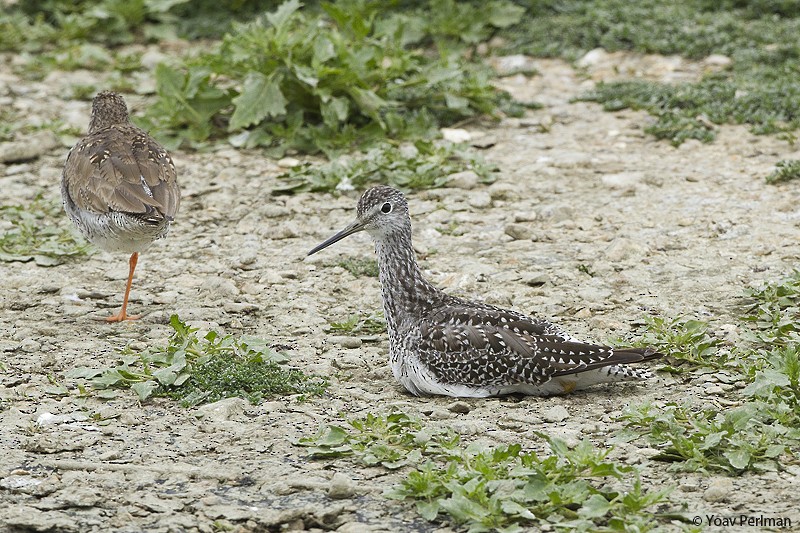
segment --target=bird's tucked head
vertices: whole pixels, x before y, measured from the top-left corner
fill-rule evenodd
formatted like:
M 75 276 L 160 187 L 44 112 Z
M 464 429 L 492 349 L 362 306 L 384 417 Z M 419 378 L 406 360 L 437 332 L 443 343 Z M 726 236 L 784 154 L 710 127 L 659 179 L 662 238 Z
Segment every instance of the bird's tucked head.
M 127 106 L 122 96 L 117 93 L 109 91 L 101 91 L 94 97 L 92 105 L 92 112 L 89 127 L 90 134 L 116 124 L 123 124 L 129 122 L 129 116 Z
M 386 186 L 376 186 L 366 191 L 361 197 L 358 203 L 356 220 L 341 231 L 311 250 L 307 255 L 311 255 L 354 233 L 361 231 L 366 231 L 376 240 L 382 240 L 397 232 L 410 231 L 410 220 L 408 204 L 403 194 L 399 190 Z

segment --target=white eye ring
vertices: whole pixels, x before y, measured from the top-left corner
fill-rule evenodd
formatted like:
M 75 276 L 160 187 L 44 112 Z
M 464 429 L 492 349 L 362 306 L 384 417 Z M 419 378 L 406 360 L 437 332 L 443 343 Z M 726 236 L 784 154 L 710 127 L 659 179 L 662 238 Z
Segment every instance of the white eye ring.
M 387 214 L 391 212 L 392 210 L 392 204 L 388 202 L 387 202 L 382 205 L 381 210 L 382 213 Z

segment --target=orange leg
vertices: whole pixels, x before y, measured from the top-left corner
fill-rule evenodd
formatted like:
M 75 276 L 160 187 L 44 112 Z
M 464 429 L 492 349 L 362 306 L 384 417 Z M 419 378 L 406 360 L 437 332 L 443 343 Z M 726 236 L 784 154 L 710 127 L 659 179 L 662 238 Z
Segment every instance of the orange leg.
M 118 314 L 105 318 L 105 322 L 119 322 L 127 320 L 134 320 L 139 319 L 141 315 L 127 315 L 126 311 L 134 273 L 138 260 L 138 252 L 134 252 L 130 257 L 129 262 L 129 274 L 121 310 Z

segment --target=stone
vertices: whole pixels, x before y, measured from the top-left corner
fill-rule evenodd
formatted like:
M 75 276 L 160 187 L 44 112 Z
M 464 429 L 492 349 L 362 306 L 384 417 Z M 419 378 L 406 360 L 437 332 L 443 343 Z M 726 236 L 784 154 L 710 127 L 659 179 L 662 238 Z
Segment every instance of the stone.
M 703 500 L 710 502 L 719 502 L 727 499 L 730 493 L 733 491 L 734 487 L 733 483 L 730 478 L 713 478 L 706 489 L 703 494 Z
M 454 143 L 464 143 L 470 141 L 472 138 L 472 134 L 468 131 L 464 129 L 454 128 L 441 128 L 440 132 L 445 140 Z
M 247 405 L 246 400 L 238 397 L 231 397 L 213 403 L 202 405 L 197 409 L 198 415 L 204 418 L 220 421 L 230 419 L 243 414 Z
M 640 172 L 619 172 L 621 173 L 606 174 L 601 177 L 601 183 L 606 187 L 610 189 L 618 189 L 627 190 L 634 189 L 636 185 L 642 182 L 643 178 L 643 174 Z
M 533 230 L 529 226 L 522 224 L 516 223 L 512 223 L 505 226 L 504 231 L 507 235 L 511 237 L 515 240 L 530 240 L 533 236 Z
M 473 193 L 469 195 L 468 201 L 469 205 L 478 209 L 490 207 L 492 202 L 492 197 L 488 192 L 481 190 Z
M 346 336 L 331 336 L 327 339 L 330 343 L 349 349 L 356 349 L 361 347 L 363 343 L 362 339 L 358 337 Z
M 479 182 L 479 177 L 473 170 L 467 170 L 448 175 L 448 185 L 455 188 L 470 190 L 475 188 Z
M 548 274 L 544 273 L 531 273 L 523 276 L 523 283 L 529 286 L 534 287 L 538 287 L 543 285 L 550 281 Z
M 452 412 L 461 414 L 465 414 L 469 413 L 471 409 L 469 404 L 463 401 L 457 401 L 448 405 L 447 409 Z
M 0 144 L 0 162 L 5 163 L 14 163 L 27 161 L 36 159 L 53 149 L 60 146 L 60 142 L 54 133 L 49 130 L 42 130 L 31 135 L 23 141 L 11 142 Z
M 337 471 L 332 477 L 328 486 L 327 495 L 332 499 L 345 499 L 353 497 L 356 491 L 354 481 L 347 475 Z
M 543 414 L 543 419 L 547 422 L 554 423 L 561 422 L 569 418 L 570 416 L 567 410 L 563 405 L 557 404 L 547 409 Z

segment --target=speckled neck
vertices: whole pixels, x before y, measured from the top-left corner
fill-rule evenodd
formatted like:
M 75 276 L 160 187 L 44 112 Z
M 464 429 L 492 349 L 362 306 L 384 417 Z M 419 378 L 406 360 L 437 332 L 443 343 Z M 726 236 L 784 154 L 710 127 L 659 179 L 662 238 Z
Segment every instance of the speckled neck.
M 414 324 L 414 318 L 431 311 L 442 298 L 443 293 L 425 280 L 416 260 L 411 241 L 410 227 L 404 231 L 396 231 L 375 240 L 375 246 L 379 264 L 379 271 L 384 309 L 390 336 L 405 333 Z

